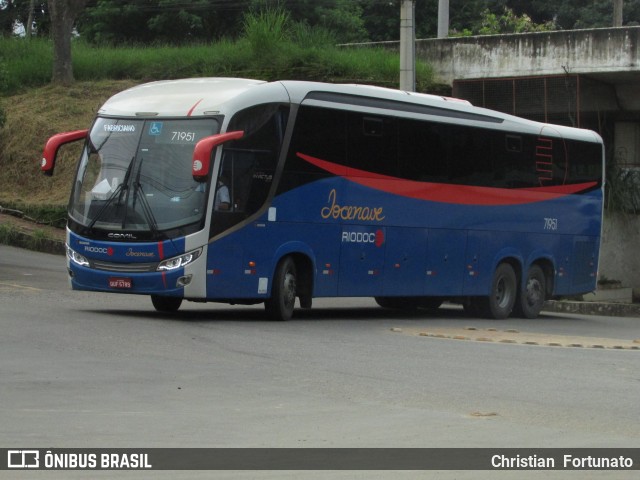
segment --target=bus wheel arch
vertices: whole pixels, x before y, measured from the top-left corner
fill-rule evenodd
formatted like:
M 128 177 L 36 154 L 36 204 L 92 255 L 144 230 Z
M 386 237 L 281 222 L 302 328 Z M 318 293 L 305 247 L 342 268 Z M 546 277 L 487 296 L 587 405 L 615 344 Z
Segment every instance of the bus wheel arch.
M 295 263 L 298 274 L 298 282 L 297 295 L 299 298 L 301 308 L 311 308 L 312 303 L 314 280 L 314 266 L 312 261 L 306 254 L 300 253 L 291 254 Z
M 295 305 L 295 299 L 299 296 L 301 308 L 310 308 L 313 288 L 313 268 L 311 260 L 305 254 L 295 253 L 290 253 L 279 259 L 274 272 L 271 290 L 271 296 L 265 302 L 265 306 L 268 316 L 275 320 L 289 320 L 292 316 Z
M 552 264 L 547 260 L 542 259 L 535 262 L 528 268 L 526 273 L 522 278 L 522 284 L 519 289 L 514 312 L 517 316 L 530 319 L 536 318 L 544 306 L 546 299 L 551 297 L 553 290 L 553 275 L 554 269 Z
M 520 264 L 514 259 L 504 259 L 499 263 L 494 271 L 491 283 L 489 295 L 476 300 L 477 303 L 472 310 L 476 310 L 484 316 L 490 318 L 499 319 L 499 320 L 508 318 L 514 307 L 519 289 L 518 274 L 520 271 Z

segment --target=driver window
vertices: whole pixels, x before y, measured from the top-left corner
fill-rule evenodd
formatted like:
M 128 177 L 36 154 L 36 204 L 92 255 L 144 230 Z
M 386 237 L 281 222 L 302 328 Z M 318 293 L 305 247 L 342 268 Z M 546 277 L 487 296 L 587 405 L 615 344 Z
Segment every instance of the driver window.
M 225 145 L 223 152 L 222 163 L 214 199 L 214 217 L 219 220 L 212 222 L 212 233 L 219 233 L 230 226 L 259 211 L 268 199 L 275 173 L 288 114 L 288 108 L 279 104 L 264 104 L 240 111 L 232 118 L 227 131 L 243 130 L 245 134 L 243 138 Z M 222 215 L 229 217 L 231 213 L 235 214 L 232 220 L 221 220 Z

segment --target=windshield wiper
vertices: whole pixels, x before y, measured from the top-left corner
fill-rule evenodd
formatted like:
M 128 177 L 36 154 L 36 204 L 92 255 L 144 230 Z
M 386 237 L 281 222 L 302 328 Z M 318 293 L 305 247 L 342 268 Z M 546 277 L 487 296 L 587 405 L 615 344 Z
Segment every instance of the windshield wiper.
M 128 191 L 128 183 L 129 179 L 132 169 L 135 157 L 134 155 L 131 160 L 124 177 L 123 182 L 118 185 L 114 191 L 108 198 L 103 206 L 99 210 L 94 218 L 89 225 L 87 229 L 92 229 L 116 197 L 119 197 L 118 204 L 122 203 L 122 195 L 126 189 Z
M 156 238 L 158 235 L 158 228 L 156 219 L 145 195 L 140 179 L 142 164 L 144 159 L 142 158 L 140 161 L 136 177 L 133 186 L 133 192 L 134 196 L 133 201 L 133 208 L 135 212 L 135 205 L 139 196 L 140 198 L 140 204 L 141 204 L 143 213 L 152 233 Z M 139 190 L 141 192 L 141 196 L 137 195 Z

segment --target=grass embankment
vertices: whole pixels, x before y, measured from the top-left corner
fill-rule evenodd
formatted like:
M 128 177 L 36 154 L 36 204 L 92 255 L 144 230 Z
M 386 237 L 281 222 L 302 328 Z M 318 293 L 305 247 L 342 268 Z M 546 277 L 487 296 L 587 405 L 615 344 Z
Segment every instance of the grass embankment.
M 87 128 L 100 105 L 113 94 L 136 83 L 130 80 L 115 81 L 79 82 L 68 88 L 50 86 L 28 89 L 23 93 L 11 95 L 1 100 L 6 120 L 0 131 L 0 206 L 22 210 L 31 217 L 48 222 L 54 222 L 64 218 L 64 207 L 67 203 L 80 145 L 71 145 L 64 148 L 64 155 L 58 160 L 54 177 L 45 177 L 39 170 L 43 147 L 48 137 L 59 132 Z
M 338 83 L 362 83 L 397 88 L 399 73 L 399 57 L 396 53 L 380 49 L 351 49 L 334 47 L 335 41 L 328 32 L 289 22 L 288 17 L 279 10 L 265 14 L 247 14 L 241 37 L 237 40 L 190 46 L 95 47 L 79 41 L 73 44 L 73 69 L 77 83 L 67 88 L 48 85 L 52 69 L 52 44 L 45 39 L 0 39 L 0 206 L 27 210 L 30 216 L 43 219 L 63 218 L 80 145 L 65 146 L 64 155 L 58 160 L 54 177 L 43 177 L 39 170 L 42 149 L 48 137 L 58 132 L 87 128 L 100 105 L 113 94 L 130 86 L 147 81 L 176 78 L 214 76 L 255 78 L 269 81 L 283 79 L 311 80 Z M 417 62 L 417 91 L 426 92 L 433 89 L 431 70 L 425 63 Z

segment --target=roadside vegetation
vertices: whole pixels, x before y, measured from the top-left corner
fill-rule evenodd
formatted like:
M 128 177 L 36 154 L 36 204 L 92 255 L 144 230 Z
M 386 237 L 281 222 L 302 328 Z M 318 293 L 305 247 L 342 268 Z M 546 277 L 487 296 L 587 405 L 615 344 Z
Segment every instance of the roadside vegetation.
M 44 39 L 1 38 L 0 44 L 0 206 L 31 212 L 30 216 L 40 219 L 63 218 L 79 149 L 77 145 L 65 147 L 65 154 L 58 163 L 54 177 L 44 177 L 39 171 L 41 152 L 47 138 L 57 132 L 87 128 L 100 105 L 113 94 L 139 83 L 157 80 L 190 77 L 217 76 L 254 78 L 266 80 L 291 79 L 323 81 L 338 83 L 362 83 L 397 88 L 399 75 L 399 58 L 397 53 L 380 49 L 337 48 L 334 35 L 328 30 L 292 21 L 287 13 L 279 8 L 264 11 L 252 11 L 244 17 L 242 35 L 236 40 L 186 46 L 97 46 L 76 40 L 73 46 L 73 65 L 76 81 L 71 87 L 49 86 L 52 64 L 52 44 Z M 433 91 L 431 70 L 425 63 L 417 62 L 417 90 L 424 92 Z
M 293 21 L 284 9 L 275 8 L 261 11 L 251 11 L 244 16 L 241 36 L 236 40 L 223 40 L 213 43 L 184 46 L 160 45 L 102 46 L 76 40 L 73 45 L 73 68 L 75 80 L 82 81 L 115 80 L 128 79 L 143 81 L 200 76 L 233 76 L 268 80 L 287 79 L 310 79 L 333 82 L 356 81 L 396 87 L 398 82 L 399 58 L 396 53 L 381 49 L 355 49 L 338 47 L 335 34 L 327 29 Z M 52 44 L 48 39 L 1 38 L 0 43 L 0 94 L 14 94 L 27 87 L 37 87 L 50 83 L 52 67 Z M 430 67 L 418 61 L 416 77 L 419 90 L 428 90 L 432 81 Z

